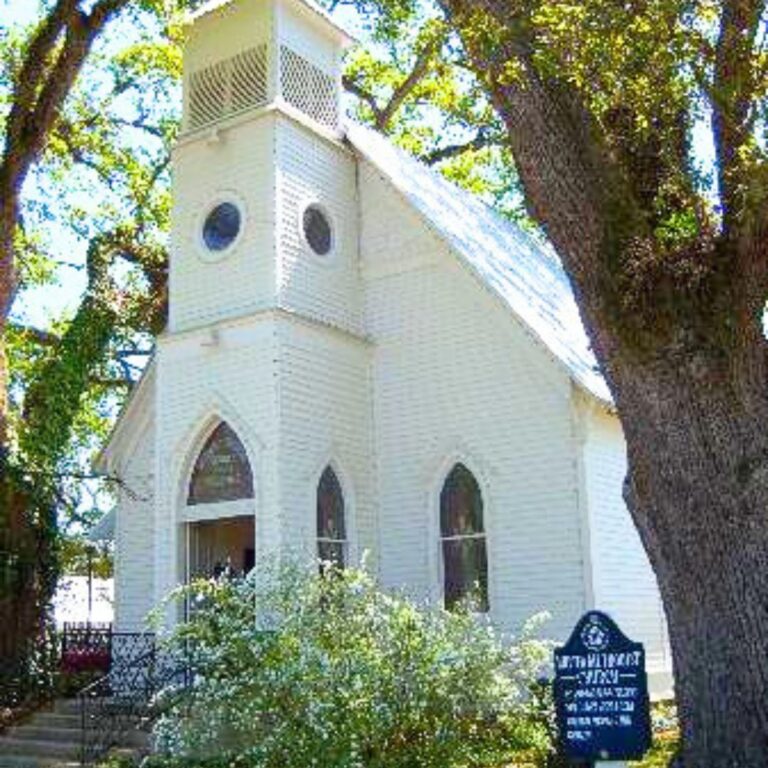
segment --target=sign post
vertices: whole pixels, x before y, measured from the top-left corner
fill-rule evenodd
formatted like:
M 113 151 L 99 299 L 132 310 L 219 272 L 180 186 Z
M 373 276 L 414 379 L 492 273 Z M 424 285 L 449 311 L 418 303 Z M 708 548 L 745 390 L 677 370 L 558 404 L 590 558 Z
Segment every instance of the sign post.
M 556 716 L 562 751 L 571 762 L 590 765 L 597 761 L 619 761 L 640 759 L 651 746 L 651 723 L 644 648 L 642 644 L 630 641 L 608 615 L 599 611 L 589 611 L 580 619 L 567 643 L 554 651 L 555 678 L 554 689 Z

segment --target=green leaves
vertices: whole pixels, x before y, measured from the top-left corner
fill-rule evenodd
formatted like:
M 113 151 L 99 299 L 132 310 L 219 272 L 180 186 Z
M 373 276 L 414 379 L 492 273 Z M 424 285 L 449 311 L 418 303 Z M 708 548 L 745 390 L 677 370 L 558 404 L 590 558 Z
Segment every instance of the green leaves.
M 345 69 L 345 85 L 359 99 L 352 109 L 355 117 L 391 137 L 397 144 L 430 164 L 434 164 L 455 182 L 483 196 L 490 204 L 497 204 L 503 214 L 521 214 L 520 197 L 508 188 L 499 192 L 500 180 L 507 184 L 516 180 L 504 165 L 504 138 L 500 123 L 481 86 L 467 68 L 463 54 L 436 3 L 385 2 L 356 4 L 359 21 L 370 38 L 348 54 Z

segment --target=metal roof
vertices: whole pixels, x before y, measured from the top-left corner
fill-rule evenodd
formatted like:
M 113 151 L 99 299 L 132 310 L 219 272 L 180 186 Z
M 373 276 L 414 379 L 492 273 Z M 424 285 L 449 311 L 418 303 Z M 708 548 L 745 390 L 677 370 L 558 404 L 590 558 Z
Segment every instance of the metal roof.
M 396 147 L 387 139 L 372 130 L 356 124 L 348 124 L 345 130 L 350 144 L 381 173 L 408 200 L 427 222 L 452 248 L 483 284 L 496 294 L 567 369 L 573 379 L 601 401 L 610 404 L 613 400 L 590 347 L 568 279 L 555 253 L 537 242 L 517 225 L 501 216 L 475 196 L 457 187 L 437 172 Z
M 94 543 L 114 541 L 115 537 L 115 527 L 116 509 L 115 506 L 101 516 L 99 520 L 90 530 L 87 535 L 87 540 Z

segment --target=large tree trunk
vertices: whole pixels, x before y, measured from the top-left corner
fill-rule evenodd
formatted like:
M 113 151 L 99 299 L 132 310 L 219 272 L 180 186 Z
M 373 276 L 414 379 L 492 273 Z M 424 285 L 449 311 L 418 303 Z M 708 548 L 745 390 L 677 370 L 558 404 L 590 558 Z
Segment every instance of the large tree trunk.
M 768 465 L 768 388 L 763 384 L 749 397 L 742 387 L 731 387 L 712 372 L 712 367 L 688 354 L 651 365 L 617 370 L 619 400 L 629 451 L 629 470 L 625 495 L 656 572 L 667 613 L 675 670 L 676 691 L 683 731 L 683 765 L 693 768 L 764 768 L 768 763 Z
M 535 56 L 530 3 L 512 0 L 441 0 L 505 125 L 530 212 L 544 226 L 569 275 L 592 346 L 613 393 L 627 440 L 629 466 L 624 495 L 656 574 L 667 613 L 683 739 L 682 761 L 685 768 L 766 768 L 768 761 L 768 356 L 761 322 L 768 282 L 768 200 L 759 173 L 768 173 L 755 162 L 738 165 L 748 154 L 749 79 L 743 75 L 763 4 L 742 0 L 724 0 L 718 53 L 715 140 L 719 150 L 723 217 L 718 231 L 705 214 L 698 214 L 698 233 L 673 248 L 656 238 L 653 201 L 662 176 L 652 171 L 670 161 L 679 177 L 686 161 L 673 144 L 662 153 L 634 141 L 631 132 L 611 131 L 611 113 L 595 116 L 568 78 L 541 67 Z M 682 211 L 702 211 L 693 191 L 679 203 Z M 514 76 L 509 76 L 508 62 L 515 62 Z
M 51 537 L 44 534 L 43 525 L 32 527 L 28 521 L 30 502 L 29 496 L 12 482 L 12 475 L 6 475 L 0 484 L 0 612 L 3 621 L 0 633 L 0 706 L 14 706 L 30 697 L 46 693 L 41 688 L 47 669 L 37 668 L 31 663 L 34 650 L 42 651 L 42 643 L 47 639 L 46 614 L 40 610 L 51 600 L 55 577 Z

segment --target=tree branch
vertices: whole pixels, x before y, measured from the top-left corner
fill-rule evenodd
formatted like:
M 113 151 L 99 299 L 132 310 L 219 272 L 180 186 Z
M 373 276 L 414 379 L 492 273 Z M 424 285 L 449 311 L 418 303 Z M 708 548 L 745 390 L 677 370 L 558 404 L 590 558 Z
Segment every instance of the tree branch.
M 378 101 L 374 94 L 367 90 L 357 81 L 346 75 L 342 77 L 342 83 L 345 89 L 367 104 L 371 110 L 374 118 L 374 127 L 381 132 L 386 132 L 392 120 L 405 101 L 428 73 L 433 59 L 442 44 L 442 38 L 429 41 L 417 56 L 409 73 L 395 89 L 384 106 L 380 106 Z
M 356 81 L 347 75 L 343 75 L 342 80 L 342 84 L 345 89 L 367 104 L 371 110 L 374 116 L 374 121 L 378 124 L 381 112 L 376 99 L 374 95 L 365 89 Z
M 22 131 L 27 114 L 32 110 L 42 80 L 45 76 L 50 57 L 63 30 L 67 25 L 71 17 L 77 10 L 77 0 L 60 0 L 39 27 L 28 48 L 21 67 L 15 79 L 7 125 L 7 151 L 21 140 Z
M 735 227 L 740 207 L 737 195 L 747 181 L 748 164 L 745 152 L 750 142 L 754 95 L 758 86 L 754 69 L 754 46 L 765 7 L 765 0 L 725 0 L 722 4 L 719 33 L 716 46 L 713 82 L 711 93 L 712 124 L 717 160 L 724 231 L 727 237 Z
M 126 350 L 118 350 L 116 353 L 116 357 L 121 358 L 139 356 L 150 357 L 153 353 L 153 349 L 128 349 Z
M 380 110 L 376 120 L 376 129 L 384 132 L 388 127 L 391 120 L 411 93 L 427 74 L 433 58 L 439 46 L 439 42 L 433 40 L 419 53 L 409 74 L 395 90 L 386 105 Z
M 421 156 L 421 160 L 428 165 L 434 165 L 443 161 L 460 156 L 469 151 L 476 151 L 492 145 L 503 143 L 501 137 L 495 135 L 481 129 L 474 138 L 466 142 L 449 145 L 437 148 L 426 154 Z
M 94 480 L 116 485 L 133 501 L 148 501 L 147 497 L 142 496 L 128 485 L 124 479 L 116 475 L 91 473 L 87 472 L 53 472 L 44 471 L 37 473 L 43 476 L 51 477 L 62 480 L 68 479 L 81 481 Z
M 120 389 L 125 388 L 130 389 L 135 385 L 135 381 L 131 378 L 116 378 L 92 377 L 90 380 L 91 384 L 109 389 Z
M 33 340 L 39 344 L 48 347 L 53 346 L 59 342 L 61 338 L 60 335 L 53 333 L 49 331 L 32 326 L 25 326 L 12 322 L 11 326 L 16 332 Z
M 114 124 L 120 126 L 127 128 L 133 128 L 142 131 L 159 139 L 164 141 L 166 137 L 161 128 L 150 124 L 141 118 L 134 120 L 129 120 L 117 117 L 113 119 Z

